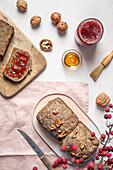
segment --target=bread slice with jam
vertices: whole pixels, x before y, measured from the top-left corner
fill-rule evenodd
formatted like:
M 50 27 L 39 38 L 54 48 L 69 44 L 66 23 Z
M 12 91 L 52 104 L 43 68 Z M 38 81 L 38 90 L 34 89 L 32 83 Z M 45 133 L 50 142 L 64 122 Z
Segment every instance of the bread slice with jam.
M 21 49 L 15 48 L 14 48 L 12 52 L 11 56 L 4 70 L 3 75 L 14 82 L 19 82 L 24 79 L 27 75 L 32 69 L 31 70 L 32 65 L 32 61 L 31 57 L 28 52 Z

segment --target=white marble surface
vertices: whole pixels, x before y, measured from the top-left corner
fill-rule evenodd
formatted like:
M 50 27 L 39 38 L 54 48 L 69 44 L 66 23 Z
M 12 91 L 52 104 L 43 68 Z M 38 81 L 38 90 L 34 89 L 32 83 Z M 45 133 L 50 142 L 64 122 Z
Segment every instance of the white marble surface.
M 112 20 L 113 12 L 113 1 L 111 0 L 51 0 L 27 0 L 28 4 L 28 9 L 26 13 L 22 13 L 18 12 L 16 5 L 16 0 L 0 0 L 0 9 L 8 15 L 15 23 L 31 40 L 39 49 L 39 43 L 41 39 L 48 38 L 53 42 L 53 50 L 50 52 L 42 52 L 47 60 L 47 65 L 46 69 L 40 76 L 35 79 L 38 81 L 80 81 L 89 83 L 89 112 L 88 114 L 97 125 L 103 133 L 105 128 L 105 121 L 103 117 L 104 111 L 96 107 L 95 101 L 96 97 L 99 93 L 104 92 L 110 96 L 113 103 L 113 60 L 106 69 L 105 68 L 96 82 L 95 82 L 90 78 L 89 74 L 94 68 L 100 64 L 101 60 L 113 50 L 113 18 Z M 85 47 L 80 47 L 75 43 L 74 38 L 74 33 L 77 26 L 83 19 L 89 18 L 90 17 L 94 17 L 99 19 L 103 23 L 104 27 L 104 34 L 102 39 L 97 46 Z M 69 71 L 64 68 L 61 63 L 61 57 L 63 53 L 69 49 L 76 49 L 80 51 L 83 57 L 83 63 L 81 67 L 76 71 Z M 58 11 L 62 16 L 62 21 L 66 21 L 68 24 L 68 30 L 66 36 L 59 36 L 56 28 L 51 22 L 50 17 L 51 13 L 56 12 L 54 11 Z M 42 21 L 40 27 L 34 30 L 30 24 L 30 18 L 35 15 L 38 15 L 42 17 Z

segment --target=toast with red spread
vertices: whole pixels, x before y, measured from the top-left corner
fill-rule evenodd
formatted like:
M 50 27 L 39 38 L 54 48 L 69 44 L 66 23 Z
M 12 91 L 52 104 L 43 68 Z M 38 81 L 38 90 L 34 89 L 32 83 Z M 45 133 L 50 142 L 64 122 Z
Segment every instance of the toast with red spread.
M 3 75 L 9 79 L 15 82 L 18 82 L 24 79 L 27 75 L 32 69 L 31 68 L 32 64 L 32 60 L 31 57 L 28 52 L 21 49 L 15 48 L 14 48 L 12 52 L 11 56 L 4 70 Z
M 0 57 L 3 57 L 5 54 L 9 44 L 13 35 L 14 31 L 14 27 L 9 24 L 3 20 L 0 19 Z

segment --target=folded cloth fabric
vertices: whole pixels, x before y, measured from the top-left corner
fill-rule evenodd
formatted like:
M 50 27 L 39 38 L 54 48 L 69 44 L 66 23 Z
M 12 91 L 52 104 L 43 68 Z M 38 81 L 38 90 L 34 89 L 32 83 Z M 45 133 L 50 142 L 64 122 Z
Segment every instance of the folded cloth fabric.
M 58 92 L 69 95 L 71 97 L 87 112 L 88 112 L 88 85 L 87 83 L 77 82 L 43 82 L 33 81 L 33 82 L 29 84 L 29 85 L 16 95 L 8 100 L 0 95 L 0 170 L 32 170 L 33 166 L 37 166 L 39 170 L 47 170 L 47 169 L 41 161 L 36 154 L 23 138 L 17 131 L 17 127 L 25 131 L 35 142 L 45 154 L 52 163 L 57 158 L 55 154 L 40 137 L 36 132 L 33 127 L 32 122 L 32 117 L 33 111 L 38 101 L 45 95 Z

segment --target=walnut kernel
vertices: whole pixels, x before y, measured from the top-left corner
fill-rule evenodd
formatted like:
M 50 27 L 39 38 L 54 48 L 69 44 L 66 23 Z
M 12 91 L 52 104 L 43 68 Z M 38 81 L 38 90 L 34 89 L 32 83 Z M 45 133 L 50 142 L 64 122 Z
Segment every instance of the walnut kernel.
M 16 5 L 17 5 L 18 10 L 21 12 L 25 12 L 27 9 L 27 2 L 23 0 L 18 0 Z
M 60 112 L 56 109 L 51 112 L 55 115 L 56 115 Z
M 57 128 L 55 126 L 51 124 L 50 128 L 51 130 L 55 130 Z
M 46 51 L 50 51 L 51 50 L 53 45 L 51 41 L 48 39 L 42 39 L 39 44 L 40 44 L 40 46 L 41 50 Z
M 71 137 L 72 139 L 75 138 L 77 133 L 78 133 L 78 131 L 77 129 Z
M 60 119 L 58 118 L 56 118 L 55 121 L 56 126 L 59 127 L 60 127 L 61 123 L 62 124 Z

